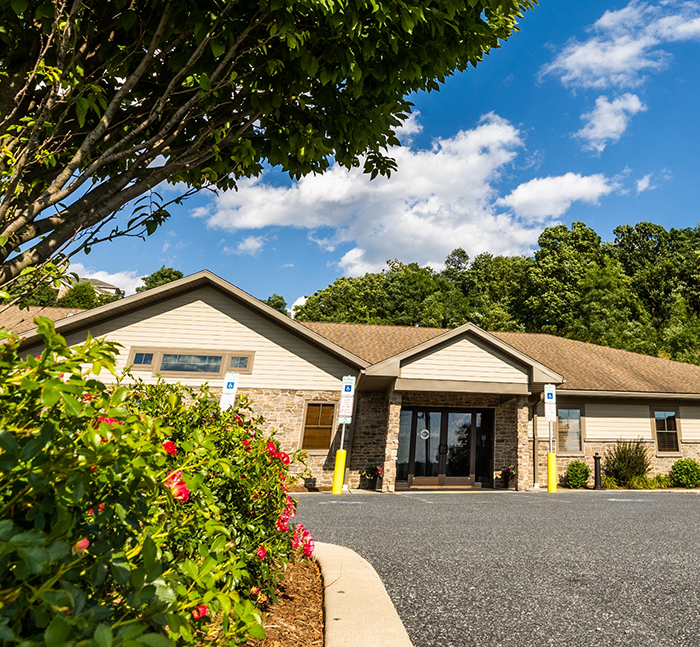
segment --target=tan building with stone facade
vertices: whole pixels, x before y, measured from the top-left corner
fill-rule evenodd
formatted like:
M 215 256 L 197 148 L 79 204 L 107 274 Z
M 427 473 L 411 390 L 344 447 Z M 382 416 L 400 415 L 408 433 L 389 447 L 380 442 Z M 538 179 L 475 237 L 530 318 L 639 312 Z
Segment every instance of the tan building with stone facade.
M 348 459 L 347 481 L 352 488 L 361 485 L 360 472 L 369 465 L 384 466 L 383 492 L 416 487 L 499 487 L 501 468 L 511 464 L 517 469 L 516 487 L 523 490 L 545 482 L 548 427 L 543 418 L 542 392 L 546 383 L 558 385 L 558 420 L 553 429 L 560 474 L 574 458 L 592 463 L 595 451 L 602 453 L 619 439 L 640 439 L 649 444 L 654 473 L 667 471 L 680 456 L 700 457 L 700 367 L 541 334 L 487 332 L 470 323 L 452 330 L 294 321 L 209 272 L 205 271 L 87 312 L 41 312 L 56 319 L 56 329 L 72 344 L 82 343 L 88 333 L 121 343 L 120 368 L 128 367 L 148 382 L 163 378 L 197 387 L 207 381 L 214 390 L 221 389 L 225 372 L 240 373 L 240 393 L 250 395 L 256 413 L 262 415 L 286 451 L 307 450 L 311 474 L 305 482 L 309 488 L 330 488 L 336 449 L 339 445 L 338 404 L 343 375 L 355 375 L 357 382 L 354 416 L 346 435 Z M 0 322 L 24 335 L 27 352 L 36 352 L 41 339 L 10 311 Z

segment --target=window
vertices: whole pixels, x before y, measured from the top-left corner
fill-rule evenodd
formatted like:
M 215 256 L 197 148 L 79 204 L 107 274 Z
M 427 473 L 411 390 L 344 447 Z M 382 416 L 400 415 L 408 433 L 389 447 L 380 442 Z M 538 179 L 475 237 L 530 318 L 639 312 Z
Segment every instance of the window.
M 132 348 L 127 363 L 132 366 L 132 370 L 149 370 L 154 376 L 160 373 L 164 376 L 216 378 L 223 377 L 226 372 L 235 372 L 243 374 L 251 374 L 255 352 L 243 351 L 216 351 L 197 349 L 172 349 Z
M 133 364 L 141 366 L 151 366 L 153 359 L 153 353 L 135 353 L 134 355 Z
M 653 410 L 654 426 L 656 435 L 657 449 L 658 453 L 675 453 L 679 452 L 678 428 L 676 411 L 671 411 Z
M 247 356 L 231 356 L 229 367 L 237 369 L 245 369 L 248 367 L 248 363 L 249 357 Z
M 331 403 L 308 403 L 307 406 L 303 434 L 302 449 L 321 449 L 325 450 L 329 449 L 332 436 L 335 413 L 335 404 Z
M 558 417 L 557 424 L 557 453 L 577 453 L 583 451 L 582 442 L 582 412 L 580 408 L 565 408 L 559 407 L 557 413 Z
M 221 368 L 222 356 L 193 355 L 177 354 L 163 354 L 159 370 L 162 372 L 174 372 L 219 373 Z

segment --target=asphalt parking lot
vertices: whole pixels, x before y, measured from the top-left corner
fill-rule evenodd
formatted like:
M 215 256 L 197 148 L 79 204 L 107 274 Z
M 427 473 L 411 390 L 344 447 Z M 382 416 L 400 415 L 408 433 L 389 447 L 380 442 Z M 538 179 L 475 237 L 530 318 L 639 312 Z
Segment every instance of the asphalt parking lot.
M 661 646 L 700 645 L 700 497 L 697 493 L 633 491 L 559 491 L 556 495 L 542 492 L 414 492 L 392 495 L 369 493 L 299 495 L 298 520 L 310 528 L 316 540 L 348 546 L 367 559 L 379 573 L 416 647 L 497 647 L 619 645 Z

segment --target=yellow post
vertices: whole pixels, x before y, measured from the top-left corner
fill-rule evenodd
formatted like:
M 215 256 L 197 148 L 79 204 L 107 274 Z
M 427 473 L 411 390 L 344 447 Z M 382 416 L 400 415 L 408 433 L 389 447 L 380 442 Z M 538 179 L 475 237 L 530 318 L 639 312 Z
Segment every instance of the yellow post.
M 547 454 L 547 462 L 548 484 L 548 492 L 553 493 L 557 493 L 557 475 L 556 458 L 556 454 L 551 452 Z
M 334 475 L 332 489 L 332 494 L 337 495 L 341 494 L 343 486 L 347 450 L 338 450 L 336 453 Z

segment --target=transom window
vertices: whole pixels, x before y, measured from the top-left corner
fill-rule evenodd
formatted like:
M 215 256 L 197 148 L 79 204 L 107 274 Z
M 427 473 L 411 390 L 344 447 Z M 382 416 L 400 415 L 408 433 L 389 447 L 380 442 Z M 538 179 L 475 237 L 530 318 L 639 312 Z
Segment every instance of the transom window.
M 222 356 L 206 355 L 172 354 L 164 354 L 161 361 L 160 368 L 160 372 L 174 372 L 219 373 L 221 368 Z
M 226 372 L 235 372 L 243 374 L 252 374 L 254 351 L 217 351 L 194 349 L 167 349 L 145 348 L 132 348 L 127 362 L 135 371 L 148 370 L 154 375 L 162 374 L 164 376 L 170 375 L 180 377 L 200 377 L 212 378 L 223 377 Z
M 677 423 L 677 411 L 672 411 L 653 410 L 656 435 L 657 447 L 658 453 L 675 453 L 679 452 L 678 430 Z
M 557 414 L 558 418 L 557 423 L 557 453 L 576 453 L 582 451 L 582 413 L 580 408 L 558 408 Z
M 307 406 L 303 433 L 302 448 L 311 450 L 318 449 L 329 449 L 332 437 L 335 414 L 335 403 L 308 403 Z

